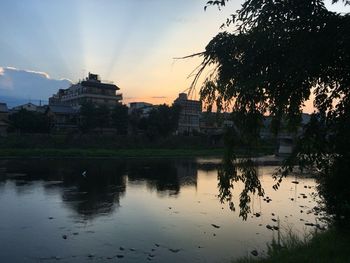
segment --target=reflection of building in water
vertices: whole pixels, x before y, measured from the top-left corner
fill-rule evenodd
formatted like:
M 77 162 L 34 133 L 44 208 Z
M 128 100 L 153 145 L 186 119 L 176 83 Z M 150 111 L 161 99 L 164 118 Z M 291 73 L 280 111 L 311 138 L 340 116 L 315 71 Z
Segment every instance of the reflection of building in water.
M 179 178 L 179 182 L 180 186 L 192 186 L 197 187 L 197 176 L 198 168 L 196 163 L 191 161 L 180 161 L 175 164 L 175 165 L 177 172 L 177 177 Z
M 146 182 L 146 187 L 151 190 L 156 189 L 159 194 L 164 194 L 175 195 L 179 194 L 181 187 L 190 185 L 196 187 L 197 181 L 197 173 L 195 165 L 192 161 L 182 161 L 160 160 L 149 160 L 143 161 L 137 160 L 137 161 L 129 163 L 128 173 L 128 181 L 139 181 Z
M 119 161 L 113 160 L 95 160 L 92 162 L 89 160 L 76 160 L 73 162 L 69 160 L 13 160 L 7 161 L 2 165 L 6 169 L 5 174 L 10 174 L 19 176 L 19 182 L 29 184 L 33 182 L 41 182 L 46 193 L 49 194 L 54 190 L 59 193 L 63 201 L 64 206 L 77 213 L 79 217 L 88 219 L 112 213 L 119 207 L 120 198 L 125 194 L 127 185 L 126 186 L 127 174 L 129 182 L 136 181 L 142 182 L 142 187 L 145 187 L 152 191 L 156 190 L 159 195 L 179 195 L 181 187 L 197 187 L 197 164 L 190 160 L 179 161 L 173 160 L 151 160 L 123 160 Z M 1 178 L 1 168 L 0 170 L 0 180 Z
M 292 154 L 294 143 L 293 137 L 291 135 L 287 134 L 280 134 L 278 137 L 278 146 L 277 155 L 280 156 L 288 155 Z
M 90 218 L 111 213 L 120 206 L 120 198 L 125 192 L 125 177 L 114 177 L 113 180 L 102 178 L 105 176 L 94 175 L 89 177 L 84 181 L 80 181 L 80 183 L 74 187 L 65 188 L 63 192 L 62 198 L 66 206 L 72 209 L 86 218 Z
M 62 198 L 66 205 L 74 210 L 80 215 L 89 218 L 112 213 L 115 209 L 119 207 L 120 197 L 124 195 L 126 189 L 125 164 L 121 162 L 113 162 L 106 160 L 94 160 L 94 162 L 84 160 L 74 167 L 75 175 L 74 177 L 70 177 L 73 188 L 68 188 L 64 190 Z
M 15 160 L 6 162 L 3 166 L 6 170 L 6 174 L 11 175 L 11 179 L 18 179 L 14 176 L 19 176 L 21 184 L 29 184 L 35 181 L 41 181 L 45 190 L 49 193 L 55 187 L 61 194 L 64 205 L 85 218 L 91 218 L 112 213 L 119 205 L 120 198 L 125 194 L 126 185 L 125 170 L 125 163 L 112 161 L 98 160 L 91 161 L 87 160 L 76 160 L 72 162 L 68 160 Z M 53 184 L 49 182 L 57 182 Z

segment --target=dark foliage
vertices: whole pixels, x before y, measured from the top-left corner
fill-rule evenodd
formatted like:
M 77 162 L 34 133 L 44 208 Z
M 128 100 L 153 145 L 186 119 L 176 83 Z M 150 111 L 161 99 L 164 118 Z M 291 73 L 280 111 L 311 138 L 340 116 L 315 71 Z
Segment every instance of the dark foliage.
M 174 105 L 170 106 L 163 104 L 154 109 L 150 111 L 149 116 L 141 118 L 138 125 L 139 129 L 144 131 L 149 138 L 154 138 L 158 136 L 165 137 L 176 131 L 178 123 L 179 118 L 180 108 L 178 105 Z
M 80 111 L 80 123 L 79 127 L 82 132 L 88 132 L 92 130 L 92 129 L 96 127 L 96 122 L 97 124 L 96 117 L 96 109 L 94 104 L 90 102 L 83 102 L 85 103 L 81 104 Z
M 49 119 L 45 114 L 26 110 L 27 109 L 22 109 L 17 112 L 10 115 L 9 114 L 9 119 L 10 131 L 15 131 L 21 133 L 48 133 L 50 130 L 50 123 Z
M 301 138 L 294 154 L 275 176 L 277 189 L 282 177 L 292 170 L 294 162 L 314 168 L 319 176 L 320 192 L 325 199 L 328 209 L 340 216 L 350 216 L 350 189 L 349 185 L 350 141 L 349 129 L 350 107 L 350 15 L 331 12 L 326 9 L 323 0 L 246 0 L 238 11 L 227 20 L 223 27 L 233 30 L 221 32 L 210 41 L 204 52 L 199 54 L 204 58 L 191 87 L 194 88 L 201 74 L 210 66 L 213 70 L 205 80 L 200 90 L 201 98 L 210 110 L 214 103 L 219 110 L 232 107 L 245 130 L 244 137 L 253 139 L 258 133 L 263 114 L 269 114 L 273 116 L 272 126 L 277 134 L 281 126 L 282 119 L 287 121 L 287 126 L 293 130 L 298 125 L 303 104 L 313 92 L 315 98 L 314 103 L 317 113 Z M 224 6 L 228 0 L 207 1 L 207 6 Z M 236 164 L 228 161 L 232 170 Z M 350 2 L 343 0 L 344 5 Z M 253 143 L 257 140 L 246 140 Z M 245 179 L 246 186 L 250 181 Z
M 107 106 L 103 105 L 101 105 L 95 109 L 96 118 L 97 126 L 102 129 L 102 128 L 109 127 L 110 125 L 110 110 Z
M 95 106 L 92 102 L 86 102 L 81 105 L 80 110 L 80 124 L 79 128 L 83 133 L 89 132 L 97 128 L 102 131 L 104 128 L 108 128 L 113 127 L 117 129 L 118 134 L 122 135 L 127 133 L 127 107 L 124 105 L 118 105 L 112 110 L 108 107 L 104 105 L 99 106 Z
M 113 110 L 111 116 L 112 120 L 112 124 L 117 130 L 117 134 L 122 135 L 126 135 L 128 131 L 128 108 L 126 105 L 118 104 Z

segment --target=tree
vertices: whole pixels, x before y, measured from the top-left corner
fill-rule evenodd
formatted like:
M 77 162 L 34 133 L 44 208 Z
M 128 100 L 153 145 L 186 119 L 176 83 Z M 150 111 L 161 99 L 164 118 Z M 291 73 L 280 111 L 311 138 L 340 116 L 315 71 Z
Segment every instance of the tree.
M 128 131 L 128 107 L 125 105 L 120 104 L 116 105 L 112 112 L 112 122 L 113 126 L 117 129 L 117 134 L 122 135 L 126 135 Z
M 10 130 L 14 130 L 19 132 L 22 133 L 46 133 L 50 131 L 49 119 L 46 115 L 42 113 L 29 111 L 25 109 L 22 109 L 10 115 L 9 114 L 9 118 Z
M 80 111 L 80 123 L 79 127 L 82 132 L 88 132 L 95 128 L 96 126 L 96 110 L 94 104 L 90 102 L 85 102 L 81 104 Z
M 218 110 L 231 106 L 243 123 L 247 123 L 250 127 L 259 127 L 259 123 L 265 114 L 273 116 L 274 133 L 278 132 L 282 119 L 286 119 L 290 128 L 295 127 L 300 119 L 303 105 L 313 92 L 315 96 L 314 105 L 318 112 L 300 140 L 304 144 L 299 144 L 294 154 L 275 176 L 277 189 L 282 179 L 292 168 L 292 164 L 296 162 L 313 167 L 317 167 L 322 195 L 326 199 L 327 207 L 331 212 L 348 217 L 350 216 L 350 172 L 350 136 L 345 127 L 350 127 L 350 19 L 349 13 L 344 15 L 328 11 L 322 0 L 245 0 L 242 6 L 223 26 L 227 30 L 218 34 L 209 42 L 204 52 L 195 55 L 203 56 L 203 60 L 192 84 L 193 89 L 201 75 L 209 66 L 214 69 L 205 80 L 200 89 L 201 99 L 209 109 L 216 103 Z M 224 6 L 228 0 L 208 1 L 207 5 Z M 254 137 L 257 133 L 256 128 L 246 130 L 243 136 Z M 253 192 L 258 189 L 254 187 L 247 190 Z M 319 141 L 325 145 L 320 148 Z M 350 4 L 347 0 L 344 4 Z M 229 164 L 234 162 L 227 160 Z
M 180 106 L 176 105 L 169 106 L 165 104 L 158 106 L 151 110 L 148 117 L 141 118 L 138 125 L 141 130 L 144 130 L 147 135 L 152 139 L 158 136 L 165 137 L 176 131 L 178 124 L 179 117 L 180 111 Z
M 133 136 L 134 135 L 138 134 L 139 129 L 139 125 L 141 120 L 142 111 L 139 109 L 135 109 L 131 111 L 129 116 L 128 117 L 128 124 L 130 128 L 130 132 Z
M 103 128 L 105 128 L 109 127 L 111 122 L 110 119 L 110 109 L 105 105 L 101 105 L 95 108 L 96 124 L 101 130 L 101 132 Z
M 173 105 L 169 107 L 168 105 L 164 104 L 160 105 L 155 109 L 151 111 L 149 117 L 148 117 L 150 125 L 151 126 L 155 127 L 157 131 L 161 136 L 165 137 L 167 136 L 176 130 L 178 126 L 178 121 L 179 117 L 180 109 L 178 105 Z

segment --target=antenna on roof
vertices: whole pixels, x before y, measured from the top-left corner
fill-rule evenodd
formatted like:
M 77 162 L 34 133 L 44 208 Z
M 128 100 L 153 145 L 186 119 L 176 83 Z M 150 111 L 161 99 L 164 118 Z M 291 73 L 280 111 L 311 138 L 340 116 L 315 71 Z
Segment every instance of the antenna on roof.
M 84 80 L 84 78 L 86 75 L 86 69 L 82 69 L 82 80 Z

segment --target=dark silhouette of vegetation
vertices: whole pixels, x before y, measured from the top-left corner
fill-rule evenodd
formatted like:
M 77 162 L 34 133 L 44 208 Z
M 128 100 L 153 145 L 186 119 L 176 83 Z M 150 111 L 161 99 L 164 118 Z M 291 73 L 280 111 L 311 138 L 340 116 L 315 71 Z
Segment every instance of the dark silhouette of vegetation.
M 302 239 L 297 235 L 291 231 L 283 234 L 280 241 L 273 239 L 271 245 L 269 245 L 266 254 L 267 257 L 246 257 L 231 261 L 231 263 L 278 263 L 282 262 L 284 263 L 307 262 L 322 262 L 326 263 L 331 262 L 349 262 L 350 258 L 348 251 L 350 241 L 349 234 L 349 230 L 330 229 L 329 231 L 316 233 L 310 238 L 305 237 Z
M 239 214 L 245 221 L 247 218 L 247 216 L 250 211 L 250 203 L 251 199 L 250 195 L 256 193 L 260 196 L 264 196 L 264 191 L 258 178 L 258 174 L 256 166 L 251 159 L 244 159 L 237 161 L 233 158 L 231 158 L 225 154 L 223 163 L 218 170 L 218 182 L 219 194 L 218 196 L 221 202 L 228 202 L 229 206 L 232 211 L 236 211 L 235 205 L 232 200 L 233 196 L 234 184 L 240 181 L 244 183 L 244 188 L 240 195 L 240 204 L 239 202 L 240 210 Z
M 196 172 L 198 167 L 190 161 L 183 161 L 179 162 L 162 159 L 156 159 L 144 161 L 141 159 L 94 160 L 92 163 L 91 160 L 77 159 L 73 162 L 69 160 L 51 159 L 53 160 L 31 159 L 21 160 L 8 161 L 4 165 L 9 173 L 18 174 L 26 174 L 21 178 L 23 184 L 30 184 L 31 182 L 40 180 L 49 182 L 58 180 L 64 182 L 57 187 L 62 188 L 62 201 L 70 208 L 75 211 L 84 218 L 91 219 L 103 215 L 112 213 L 116 208 L 118 210 L 120 197 L 125 194 L 126 186 L 126 179 L 125 174 L 128 174 L 128 181 L 142 181 L 146 182 L 147 188 L 151 190 L 155 190 L 160 193 L 167 193 L 173 196 L 178 195 L 182 186 L 196 185 L 197 181 Z M 0 183 L 8 179 L 4 176 L 0 178 Z M 187 168 L 185 172 L 180 173 L 182 167 Z M 49 188 L 51 187 L 48 183 L 45 187 Z M 69 187 L 70 191 L 63 191 Z M 84 195 L 80 194 L 84 191 Z
M 97 128 L 102 132 L 104 128 L 115 128 L 118 135 L 123 135 L 127 134 L 128 128 L 128 110 L 127 106 L 121 104 L 116 106 L 111 110 L 107 106 L 103 105 L 96 107 L 92 102 L 86 102 L 81 105 L 80 110 L 80 130 L 85 133 L 93 130 Z
M 203 83 L 200 90 L 201 99 L 210 111 L 215 103 L 219 111 L 231 107 L 236 114 L 238 122 L 244 128 L 244 132 L 235 134 L 244 138 L 247 143 L 255 144 L 260 125 L 264 114 L 270 113 L 273 118 L 271 125 L 276 135 L 281 127 L 282 119 L 286 120 L 288 129 L 294 130 L 299 123 L 303 105 L 310 97 L 311 93 L 315 95 L 314 105 L 317 113 L 301 138 L 295 152 L 275 176 L 277 189 L 283 177 L 291 171 L 296 162 L 316 169 L 320 184 L 320 192 L 325 199 L 328 209 L 342 218 L 348 218 L 350 214 L 350 189 L 349 185 L 350 155 L 350 135 L 346 127 L 350 127 L 350 48 L 350 15 L 331 12 L 326 9 L 323 1 L 298 0 L 292 1 L 246 0 L 238 11 L 229 18 L 221 27 L 226 31 L 218 33 L 209 43 L 204 52 L 192 55 L 204 57 L 192 84 L 193 89 L 202 73 L 210 66 L 212 70 Z M 207 6 L 223 6 L 230 0 L 207 1 Z M 237 178 L 243 181 L 250 190 L 249 184 L 259 186 L 256 182 L 241 176 Z M 236 163 L 230 159 L 235 157 L 231 155 L 227 163 L 231 168 L 230 173 L 234 172 Z M 243 172 L 245 176 L 252 177 L 249 172 Z M 243 198 L 240 202 L 249 202 L 249 199 Z M 343 2 L 349 5 L 349 0 Z M 241 208 L 246 206 L 242 203 Z
M 128 114 L 128 107 L 125 105 L 120 104 L 120 105 L 115 106 L 115 107 L 112 112 L 111 115 L 113 127 L 115 127 L 117 130 L 117 134 L 122 135 L 126 135 L 128 132 L 128 119 L 129 121 Z
M 176 131 L 178 124 L 179 117 L 180 111 L 180 107 L 177 105 L 168 106 L 166 103 L 155 108 L 150 111 L 149 116 L 140 118 L 138 125 L 138 128 L 146 133 L 147 137 L 154 138 L 158 136 L 164 137 L 168 136 Z
M 79 127 L 82 132 L 88 132 L 92 130 L 92 129 L 96 127 L 96 120 L 95 107 L 93 103 L 91 102 L 85 102 L 81 104 L 80 111 L 80 127 Z
M 104 128 L 110 127 L 111 120 L 110 117 L 110 110 L 107 106 L 103 105 L 101 105 L 95 108 L 95 115 L 97 127 L 101 129 L 101 130 Z
M 9 126 L 10 124 L 9 130 L 21 133 L 48 133 L 50 130 L 50 123 L 49 119 L 45 114 L 26 110 L 27 109 L 22 109 L 10 115 L 9 116 Z

